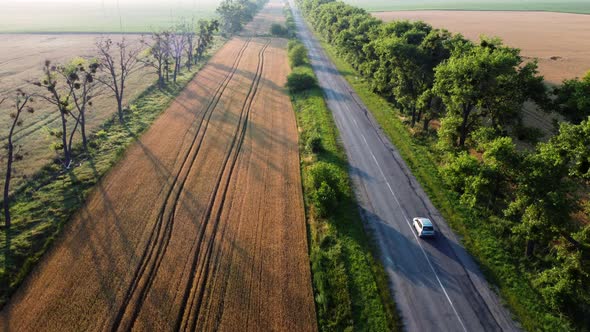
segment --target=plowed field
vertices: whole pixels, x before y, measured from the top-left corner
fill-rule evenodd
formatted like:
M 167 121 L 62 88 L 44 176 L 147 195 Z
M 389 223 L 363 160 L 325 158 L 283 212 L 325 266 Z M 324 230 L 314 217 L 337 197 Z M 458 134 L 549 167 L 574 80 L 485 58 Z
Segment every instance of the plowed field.
M 0 327 L 4 330 L 53 331 L 76 330 L 238 330 L 243 331 L 276 330 L 308 331 L 316 329 L 301 186 L 295 117 L 290 102 L 283 88 L 288 70 L 284 39 L 235 37 L 224 46 L 171 106 L 129 150 L 123 159 L 96 188 L 84 207 L 68 225 L 60 238 L 0 314 Z

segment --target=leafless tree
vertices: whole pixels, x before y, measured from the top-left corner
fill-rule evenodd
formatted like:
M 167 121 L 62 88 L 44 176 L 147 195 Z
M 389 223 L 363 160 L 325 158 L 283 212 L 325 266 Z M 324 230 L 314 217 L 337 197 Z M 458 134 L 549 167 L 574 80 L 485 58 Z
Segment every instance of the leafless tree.
M 15 102 L 15 112 L 11 113 L 10 116 L 12 120 L 7 140 L 8 140 L 6 147 L 6 155 L 7 161 L 5 179 L 3 201 L 3 205 L 5 221 L 5 227 L 9 228 L 11 224 L 10 205 L 10 199 L 9 195 L 10 191 L 10 185 L 12 177 L 13 166 L 13 162 L 22 159 L 22 155 L 17 150 L 15 154 L 15 148 L 13 139 L 15 128 L 22 125 L 22 120 L 21 116 L 24 111 L 27 111 L 32 114 L 35 110 L 27 104 L 33 101 L 31 95 L 26 93 L 19 89 L 16 93 Z M 3 99 L 0 103 L 1 104 L 6 99 Z
M 167 29 L 162 31 L 152 33 L 149 39 L 143 38 L 142 37 L 141 42 L 147 49 L 147 56 L 142 58 L 141 61 L 147 66 L 149 66 L 155 69 L 158 75 L 158 85 L 161 89 L 165 84 L 164 73 L 166 69 L 166 64 L 169 60 L 171 54 L 170 47 L 170 38 L 171 32 Z
M 189 71 L 190 71 L 192 67 L 194 56 L 196 35 L 194 21 L 190 21 L 192 22 L 186 26 L 186 30 L 185 34 L 186 38 L 186 57 L 187 55 L 186 66 Z
M 118 116 L 120 124 L 124 122 L 123 111 L 123 100 L 128 77 L 142 68 L 145 65 L 139 60 L 139 56 L 142 51 L 142 46 L 140 42 L 138 45 L 132 45 L 124 36 L 120 42 L 114 42 L 109 38 L 99 40 L 96 44 L 100 68 L 104 75 L 97 77 L 97 80 L 103 84 L 114 93 L 117 103 Z
M 67 169 L 71 166 L 72 157 L 70 147 L 67 140 L 68 134 L 68 117 L 72 115 L 71 110 L 72 107 L 71 102 L 72 91 L 70 87 L 65 84 L 59 84 L 58 79 L 58 75 L 64 73 L 64 68 L 52 65 L 50 61 L 46 59 L 43 71 L 44 75 L 42 81 L 33 82 L 34 85 L 46 89 L 49 93 L 48 95 L 40 94 L 34 94 L 56 107 L 60 114 L 61 124 L 61 132 L 55 132 L 51 134 L 62 140 L 57 149 L 62 149 L 64 154 L 63 166 Z
M 181 63 L 183 54 L 187 44 L 186 31 L 186 23 L 181 23 L 176 27 L 171 35 L 171 43 L 172 55 L 174 59 L 173 81 L 176 82 L 178 74 L 180 71 L 182 65 Z
M 66 83 L 70 90 L 74 108 L 77 110 L 77 115 L 72 112 L 69 113 L 77 120 L 72 131 L 71 131 L 68 144 L 70 151 L 72 150 L 73 138 L 77 128 L 79 125 L 82 138 L 83 148 L 87 150 L 86 119 L 86 112 L 88 108 L 92 106 L 92 101 L 100 92 L 99 87 L 99 83 L 96 79 L 97 72 L 101 65 L 95 60 L 73 59 L 70 64 L 59 71 L 64 77 Z

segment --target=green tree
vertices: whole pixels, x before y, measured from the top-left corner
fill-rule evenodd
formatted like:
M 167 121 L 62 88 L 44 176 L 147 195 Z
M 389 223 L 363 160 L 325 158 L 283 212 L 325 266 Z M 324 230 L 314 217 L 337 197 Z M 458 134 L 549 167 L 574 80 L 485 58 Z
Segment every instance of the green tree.
M 214 33 L 218 31 L 221 23 L 217 20 L 200 20 L 198 23 L 198 31 L 197 46 L 195 52 L 194 59 L 194 63 L 197 64 L 201 60 L 203 55 L 212 45 L 214 38 Z
M 574 123 L 579 123 L 587 118 L 590 114 L 590 71 L 581 79 L 565 80 L 562 86 L 555 88 L 553 93 L 556 95 L 555 103 L 556 110 L 565 116 Z
M 312 71 L 308 68 L 296 68 L 287 76 L 287 87 L 294 92 L 298 92 L 306 90 L 312 88 L 317 85 L 317 83 Z
M 259 0 L 256 2 L 245 0 L 223 0 L 217 8 L 216 11 L 220 16 L 220 26 L 223 33 L 230 35 L 240 31 L 245 23 L 251 20 L 258 9 L 265 1 Z
M 278 37 L 286 36 L 288 33 L 288 31 L 286 27 L 278 23 L 273 23 L 270 28 L 270 33 L 274 36 L 280 36 Z
M 576 198 L 571 195 L 574 191 L 575 185 L 568 176 L 568 160 L 560 151 L 559 147 L 550 142 L 546 144 L 540 144 L 536 152 L 526 155 L 517 172 L 515 181 L 516 187 L 516 198 L 506 209 L 505 214 L 516 222 L 513 230 L 515 235 L 526 243 L 525 255 L 530 258 L 534 253 L 537 246 L 545 247 L 558 236 L 563 235 L 570 239 L 569 234 L 573 230 L 570 215 L 576 208 Z
M 486 119 L 490 121 L 492 126 L 503 128 L 514 122 L 520 117 L 523 103 L 529 99 L 530 85 L 539 83 L 542 79 L 536 75 L 536 63 L 524 64 L 518 50 L 502 46 L 499 40 L 489 40 L 483 39 L 480 45 L 454 52 L 450 58 L 439 65 L 435 70 L 434 93 L 442 98 L 449 116 L 461 117 L 462 121 L 459 129 L 457 146 L 463 147 L 471 132 L 482 125 L 482 120 Z
M 307 51 L 305 47 L 300 43 L 298 43 L 289 48 L 288 55 L 289 61 L 291 68 L 294 68 L 305 64 L 306 63 L 307 55 Z

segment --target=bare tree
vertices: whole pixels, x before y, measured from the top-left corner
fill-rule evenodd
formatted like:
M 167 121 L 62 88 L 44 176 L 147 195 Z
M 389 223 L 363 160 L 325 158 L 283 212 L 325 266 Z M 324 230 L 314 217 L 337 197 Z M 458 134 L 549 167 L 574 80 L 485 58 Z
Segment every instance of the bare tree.
M 96 78 L 114 93 L 117 103 L 118 116 L 120 124 L 124 122 L 123 111 L 123 100 L 128 77 L 142 68 L 144 64 L 139 60 L 139 56 L 142 50 L 141 44 L 133 46 L 124 36 L 120 42 L 113 42 L 110 38 L 99 40 L 96 44 L 101 71 L 106 75 Z
M 187 43 L 185 31 L 186 32 L 185 23 L 181 23 L 176 27 L 171 35 L 171 41 L 170 46 L 171 44 L 172 55 L 174 59 L 173 81 L 176 82 L 178 74 L 181 68 L 182 55 L 185 49 Z
M 46 60 L 44 68 L 43 67 L 44 76 L 42 80 L 32 84 L 44 88 L 49 92 L 50 95 L 34 94 L 55 106 L 60 114 L 61 124 L 62 125 L 61 132 L 53 133 L 52 134 L 61 140 L 61 144 L 57 148 L 62 148 L 64 155 L 63 165 L 67 169 L 70 167 L 72 158 L 70 147 L 67 140 L 68 132 L 68 118 L 71 114 L 71 103 L 70 99 L 72 95 L 72 89 L 66 85 L 64 86 L 58 86 L 58 73 L 63 75 L 64 69 L 63 67 L 58 68 L 57 66 L 51 64 L 50 60 Z
M 67 85 L 70 89 L 74 107 L 78 112 L 77 116 L 71 112 L 70 113 L 76 120 L 75 126 L 71 132 L 68 143 L 70 151 L 72 150 L 73 138 L 77 128 L 79 125 L 82 138 L 83 148 L 87 150 L 86 119 L 86 112 L 88 108 L 92 106 L 92 101 L 100 92 L 98 88 L 99 83 L 96 79 L 97 72 L 100 66 L 97 60 L 73 59 L 67 67 L 60 71 L 64 77 Z
M 10 191 L 10 185 L 12 177 L 13 163 L 16 159 L 21 161 L 22 157 L 17 150 L 16 154 L 14 150 L 15 148 L 13 139 L 15 128 L 22 125 L 21 115 L 25 110 L 31 113 L 35 112 L 33 108 L 27 105 L 32 99 L 31 95 L 26 93 L 19 89 L 16 93 L 15 102 L 15 112 L 10 114 L 12 121 L 7 139 L 8 141 L 6 147 L 7 153 L 6 155 L 7 159 L 3 200 L 3 205 L 5 221 L 5 227 L 9 228 L 11 224 L 10 205 L 10 199 L 9 195 Z M 4 102 L 4 98 L 0 103 Z
M 161 89 L 165 84 L 164 72 L 166 69 L 166 63 L 169 62 L 170 54 L 170 38 L 171 32 L 167 29 L 162 31 L 152 33 L 149 41 L 142 37 L 141 42 L 147 49 L 147 56 L 140 59 L 145 65 L 155 69 L 158 76 L 158 85 Z
M 186 54 L 187 58 L 186 62 L 186 66 L 189 71 L 191 70 L 193 62 L 195 47 L 194 43 L 195 43 L 196 36 L 195 29 L 194 20 L 192 20 L 191 23 L 186 25 L 186 29 L 185 33 L 186 39 Z

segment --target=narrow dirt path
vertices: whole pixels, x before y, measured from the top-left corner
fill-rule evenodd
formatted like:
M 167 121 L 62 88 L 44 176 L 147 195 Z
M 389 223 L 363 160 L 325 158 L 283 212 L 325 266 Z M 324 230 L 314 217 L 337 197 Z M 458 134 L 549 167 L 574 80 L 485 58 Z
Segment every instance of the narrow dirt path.
M 0 327 L 4 330 L 120 330 L 282 330 L 307 331 L 316 329 L 299 169 L 296 123 L 289 99 L 283 88 L 288 69 L 284 40 L 264 38 L 238 37 L 228 42 L 195 78 L 171 106 L 129 150 L 119 163 L 97 187 L 84 207 L 68 225 L 61 237 L 0 314 Z

